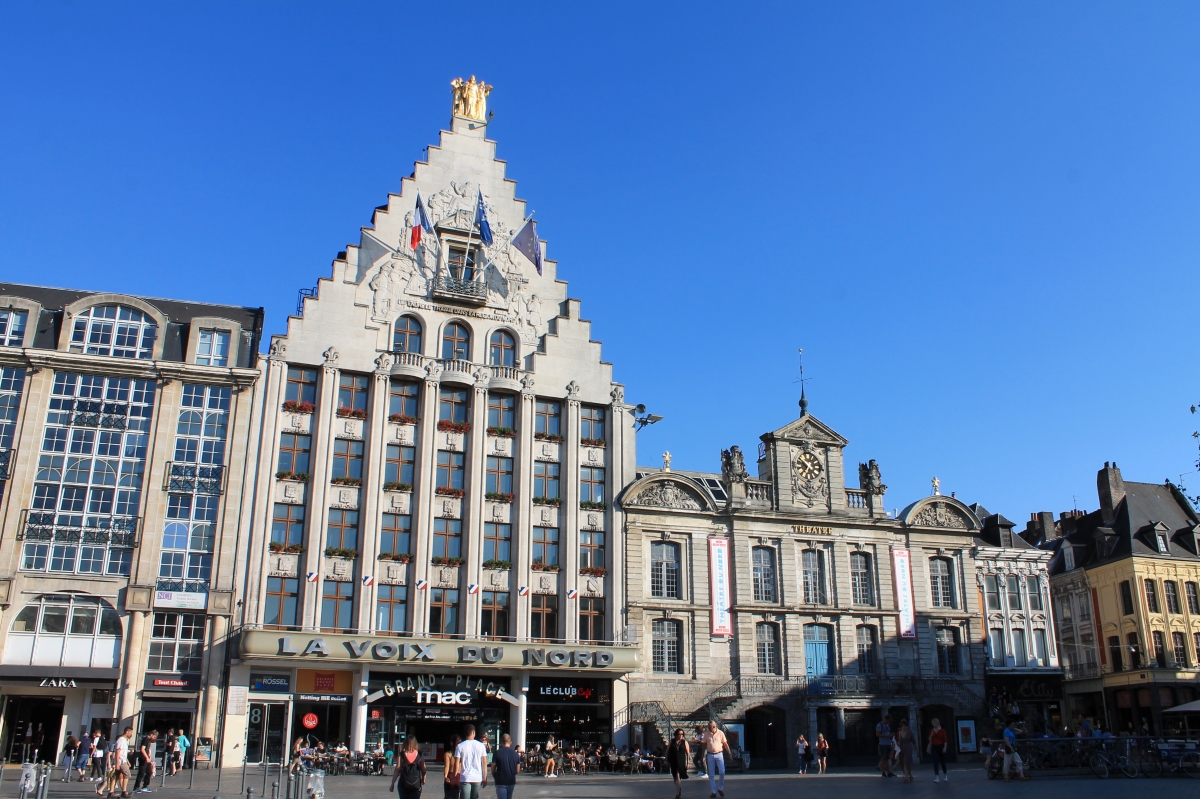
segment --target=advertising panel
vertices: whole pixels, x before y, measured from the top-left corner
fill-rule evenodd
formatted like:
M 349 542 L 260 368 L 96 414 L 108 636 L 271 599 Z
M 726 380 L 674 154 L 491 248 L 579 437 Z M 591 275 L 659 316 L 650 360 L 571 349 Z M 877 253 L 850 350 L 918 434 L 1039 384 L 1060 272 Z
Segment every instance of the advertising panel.
M 893 549 L 893 580 L 895 589 L 900 639 L 913 639 L 917 638 L 911 574 L 911 555 L 909 549 Z
M 715 636 L 733 635 L 731 612 L 731 597 L 729 573 L 729 540 L 725 538 L 709 538 L 709 555 L 711 590 L 711 597 L 713 605 L 711 634 Z
M 158 608 L 192 609 L 197 610 L 206 610 L 208 594 L 196 592 L 164 591 L 156 591 L 154 606 Z

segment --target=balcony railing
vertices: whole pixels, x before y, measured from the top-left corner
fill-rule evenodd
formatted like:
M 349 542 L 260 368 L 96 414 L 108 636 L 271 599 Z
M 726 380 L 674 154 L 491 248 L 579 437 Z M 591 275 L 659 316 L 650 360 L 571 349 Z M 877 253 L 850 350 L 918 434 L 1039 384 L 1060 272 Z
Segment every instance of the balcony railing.
M 194 493 L 206 495 L 219 495 L 223 493 L 223 484 L 224 470 L 222 466 L 207 466 L 188 463 L 168 462 L 165 470 L 164 491 L 180 493 Z
M 435 277 L 433 291 L 434 295 L 442 298 L 477 305 L 483 305 L 487 299 L 487 287 L 485 282 L 473 280 L 464 280 L 442 272 Z
M 750 501 L 764 502 L 768 504 L 772 504 L 773 500 L 772 484 L 768 482 L 759 482 L 746 480 L 746 498 Z
M 515 367 L 505 366 L 498 366 L 494 365 L 490 367 L 493 378 L 517 382 L 520 378 L 520 370 Z
M 101 524 L 89 526 L 66 523 L 56 520 L 56 513 L 31 510 L 23 510 L 17 535 L 19 541 L 78 543 L 88 545 L 108 545 L 120 547 L 136 547 L 140 522 L 139 517 L 110 517 L 96 520 Z
M 11 467 L 13 463 L 12 450 L 8 448 L 0 448 L 0 481 L 8 479 L 11 475 Z
M 1064 679 L 1071 680 L 1092 679 L 1101 676 L 1101 670 L 1099 665 L 1095 663 L 1085 663 L 1068 665 L 1064 667 Z
M 125 430 L 130 407 L 126 404 L 77 399 L 74 404 L 71 420 L 72 426 L 97 427 L 106 429 Z
M 861 489 L 850 489 L 845 489 L 846 499 L 846 504 L 848 508 L 867 508 L 867 500 L 866 491 Z
M 156 590 L 161 591 L 168 591 L 188 593 L 198 593 L 207 594 L 210 589 L 208 581 L 196 580 L 182 580 L 158 579 L 156 585 Z

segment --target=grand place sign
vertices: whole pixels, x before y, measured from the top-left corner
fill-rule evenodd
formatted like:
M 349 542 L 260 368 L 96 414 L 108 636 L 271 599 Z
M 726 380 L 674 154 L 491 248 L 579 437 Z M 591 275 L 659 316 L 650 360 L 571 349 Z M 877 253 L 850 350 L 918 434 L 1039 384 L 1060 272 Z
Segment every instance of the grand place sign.
M 446 639 L 429 639 L 335 635 L 291 634 L 281 635 L 277 632 L 256 630 L 244 632 L 241 639 L 241 657 L 248 660 L 293 660 L 300 661 L 361 662 L 378 664 L 401 663 L 436 666 L 468 666 L 472 668 L 535 669 L 557 669 L 599 671 L 626 673 L 640 669 L 640 655 L 638 647 L 574 646 L 500 643 L 491 640 L 477 642 Z

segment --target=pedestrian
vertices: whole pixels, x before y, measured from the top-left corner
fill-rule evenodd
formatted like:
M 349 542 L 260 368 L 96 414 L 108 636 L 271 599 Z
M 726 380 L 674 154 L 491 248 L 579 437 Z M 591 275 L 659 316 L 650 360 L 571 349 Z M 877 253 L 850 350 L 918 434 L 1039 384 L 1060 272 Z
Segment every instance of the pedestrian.
M 895 738 L 898 749 L 898 761 L 904 775 L 903 782 L 909 783 L 913 782 L 912 768 L 914 751 L 916 743 L 915 738 L 906 720 L 901 722 Z
M 807 770 L 808 755 L 810 747 L 803 734 L 798 737 L 795 745 L 797 750 L 798 774 L 806 774 Z
M 162 749 L 162 767 L 169 777 L 175 774 L 174 766 L 175 741 L 176 741 L 174 728 L 169 728 L 166 732 L 163 740 Z
M 99 782 L 103 780 L 107 772 L 107 753 L 108 745 L 106 740 L 102 735 L 99 729 L 93 732 L 91 759 L 91 777 L 94 782 Z
M 460 781 L 460 799 L 480 799 L 480 790 L 487 785 L 486 758 L 486 748 L 475 737 L 475 727 L 469 724 L 464 727 L 464 739 L 455 749 L 455 755 Z
M 881 722 L 876 725 L 875 736 L 877 740 L 880 759 L 877 768 L 883 777 L 894 777 L 890 763 L 893 745 L 892 741 L 891 718 L 890 714 L 885 714 Z
M 820 774 L 825 774 L 827 767 L 827 760 L 829 752 L 829 745 L 823 734 L 819 733 L 816 745 L 816 752 L 817 762 Z
M 503 734 L 501 738 L 500 747 L 494 751 L 492 763 L 497 799 L 513 799 L 517 775 L 521 769 L 521 760 L 519 752 L 512 748 L 512 740 L 510 734 Z
M 1022 760 L 1014 745 L 1006 743 L 1002 747 L 1004 754 L 1002 768 L 1002 772 L 1004 776 L 1004 781 L 1011 781 L 1010 769 L 1015 766 L 1020 779 L 1024 781 L 1031 778 L 1024 772 Z
M 459 799 L 460 793 L 460 780 L 458 768 L 458 763 L 455 752 L 462 738 L 456 735 L 449 743 L 445 749 L 443 758 L 444 764 L 444 799 Z
M 154 762 L 156 745 L 158 734 L 157 730 L 152 730 L 149 734 L 143 735 L 139 742 L 137 751 L 138 759 L 138 769 L 134 792 L 152 792 L 149 786 L 154 773 L 155 766 Z
M 693 764 L 696 770 L 707 778 L 707 767 L 705 757 L 704 734 L 704 726 L 698 725 L 694 731 L 693 743 Z
M 676 729 L 674 738 L 667 750 L 667 760 L 676 789 L 676 799 L 680 798 L 682 787 L 681 781 L 690 778 L 688 773 L 691 756 L 691 752 L 683 729 Z
M 553 778 L 557 777 L 556 771 L 557 767 L 558 745 L 553 735 L 550 735 L 544 747 L 545 757 L 545 768 L 544 777 Z
M 134 736 L 133 727 L 126 727 L 122 735 L 118 738 L 113 757 L 113 765 L 117 772 L 117 780 L 121 789 L 121 799 L 127 799 L 130 795 L 128 783 L 131 771 L 130 766 L 131 751 L 130 746 Z
M 77 754 L 75 764 L 75 768 L 78 776 L 77 781 L 82 782 L 86 780 L 87 769 L 92 747 L 92 740 L 89 736 L 83 735 L 80 739 L 77 750 Z
M 427 772 L 424 759 L 419 750 L 418 742 L 415 736 L 410 734 L 406 739 L 397 759 L 389 791 L 395 791 L 399 783 L 399 799 L 419 799 L 421 792 L 426 780 Z
M 718 795 L 724 797 L 723 787 L 726 767 L 725 754 L 729 749 L 725 734 L 719 729 L 716 721 L 710 721 L 704 739 L 706 758 L 707 772 L 710 783 L 710 799 L 712 799 Z
M 175 758 L 176 756 L 176 771 L 180 770 L 186 767 L 186 762 L 187 750 L 191 747 L 191 742 L 187 737 L 184 729 L 180 728 L 177 732 Z
M 939 719 L 933 718 L 931 722 L 932 728 L 928 738 L 927 751 L 932 757 L 935 774 L 934 783 L 939 782 L 939 766 L 946 782 L 948 782 L 948 772 L 946 768 L 946 754 L 948 743 L 948 736 L 946 730 L 941 727 Z
M 74 767 L 79 743 L 74 734 L 69 734 L 64 745 L 62 756 L 62 763 L 64 770 L 61 782 L 69 782 L 72 768 Z

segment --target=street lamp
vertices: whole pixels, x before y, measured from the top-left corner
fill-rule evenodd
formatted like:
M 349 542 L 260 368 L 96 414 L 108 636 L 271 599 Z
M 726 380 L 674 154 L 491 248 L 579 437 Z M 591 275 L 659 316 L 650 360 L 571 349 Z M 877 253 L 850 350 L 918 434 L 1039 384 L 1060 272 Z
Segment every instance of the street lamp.
M 661 421 L 664 417 L 660 415 L 646 413 L 647 407 L 643 404 L 638 404 L 635 408 L 635 432 L 647 426 Z

